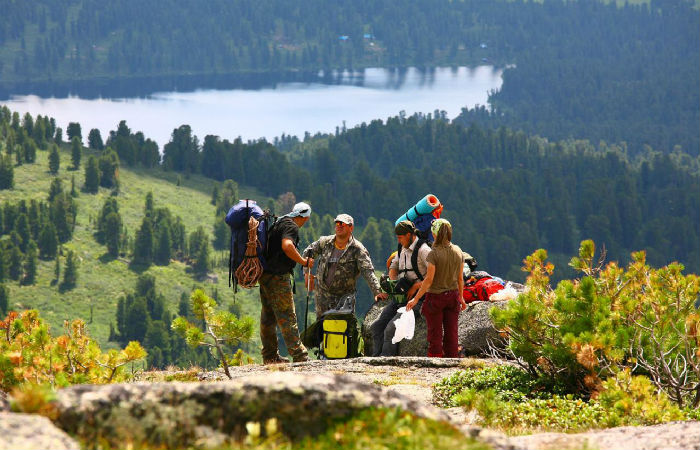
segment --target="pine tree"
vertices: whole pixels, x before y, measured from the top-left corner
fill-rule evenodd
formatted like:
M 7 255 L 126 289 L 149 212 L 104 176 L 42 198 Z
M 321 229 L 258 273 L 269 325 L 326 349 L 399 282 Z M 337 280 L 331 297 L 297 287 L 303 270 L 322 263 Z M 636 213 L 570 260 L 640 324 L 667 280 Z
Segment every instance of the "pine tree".
M 55 226 L 51 221 L 46 221 L 40 234 L 39 241 L 40 257 L 45 260 L 49 260 L 57 256 L 58 238 Z
M 100 185 L 107 188 L 118 187 L 119 158 L 116 152 L 110 148 L 107 148 L 100 157 L 98 163 L 100 174 Z
M 81 159 L 82 155 L 82 146 L 79 138 L 74 136 L 71 140 L 71 159 L 74 169 L 77 170 L 80 166 Z
M 145 216 L 137 233 L 134 245 L 133 258 L 133 263 L 139 265 L 150 265 L 153 260 L 153 229 L 152 222 L 149 216 Z
M 35 242 L 31 240 L 28 245 L 26 255 L 25 253 L 24 272 L 24 277 L 22 281 L 22 285 L 32 285 L 36 282 L 37 268 L 37 247 Z
M 4 283 L 0 283 L 0 317 L 4 318 L 7 315 L 9 307 L 9 289 Z
M 62 289 L 70 289 L 76 286 L 78 277 L 77 258 L 75 254 L 72 250 L 69 250 L 66 257 L 66 264 L 63 277 Z
M 32 237 L 28 219 L 27 215 L 25 213 L 21 213 L 15 222 L 14 230 L 17 234 L 19 238 L 18 244 L 20 249 L 23 253 L 27 251 L 28 245 Z
M 100 183 L 99 176 L 100 175 L 97 160 L 92 154 L 88 159 L 85 169 L 85 183 L 84 187 L 85 191 L 92 194 L 96 194 L 99 190 Z
M 89 148 L 99 150 L 103 150 L 104 146 L 102 138 L 99 129 L 94 128 L 90 130 L 88 137 L 88 142 Z
M 12 280 L 19 281 L 22 273 L 22 265 L 23 255 L 18 246 L 14 245 L 11 245 L 9 256 L 9 275 Z
M 63 192 L 63 190 L 62 183 L 60 178 L 56 177 L 51 182 L 49 191 L 48 200 L 50 202 L 52 202 L 55 197 Z
M 209 271 L 211 267 L 211 263 L 210 258 L 208 240 L 200 248 L 197 254 L 195 263 L 193 268 L 195 273 L 200 276 L 206 276 Z
M 75 177 L 75 175 L 72 175 L 71 178 L 71 188 L 70 195 L 73 199 L 74 198 L 78 197 L 78 192 L 76 188 Z
M 54 274 L 54 282 L 57 283 L 60 278 L 61 270 L 60 256 L 59 258 L 58 254 L 55 261 Z
M 49 156 L 49 172 L 54 175 L 58 174 L 60 166 L 60 156 L 57 144 L 53 144 L 50 151 Z
M 23 149 L 24 161 L 27 163 L 34 163 L 36 159 L 36 152 L 37 150 L 36 145 L 31 138 L 27 138 L 23 144 Z
M 112 212 L 109 213 L 105 219 L 104 228 L 104 240 L 108 250 L 108 253 L 113 257 L 118 257 L 120 248 L 121 238 L 122 220 L 118 212 Z
M 71 141 L 76 137 L 78 138 L 79 142 L 82 142 L 82 137 L 81 126 L 79 123 L 75 122 L 71 122 L 68 124 L 67 131 L 67 136 L 69 141 Z
M 14 166 L 10 155 L 0 155 L 0 190 L 8 189 L 12 189 L 14 186 Z
M 152 192 L 148 192 L 145 199 L 144 212 L 146 216 L 152 217 L 154 209 L 154 201 L 153 194 Z
M 59 145 L 63 143 L 63 130 L 61 127 L 57 127 L 55 131 L 54 140 L 55 143 Z
M 170 227 L 164 226 L 159 229 L 158 233 L 156 249 L 154 257 L 156 263 L 160 265 L 168 265 L 170 261 L 172 248 L 172 240 L 171 236 Z

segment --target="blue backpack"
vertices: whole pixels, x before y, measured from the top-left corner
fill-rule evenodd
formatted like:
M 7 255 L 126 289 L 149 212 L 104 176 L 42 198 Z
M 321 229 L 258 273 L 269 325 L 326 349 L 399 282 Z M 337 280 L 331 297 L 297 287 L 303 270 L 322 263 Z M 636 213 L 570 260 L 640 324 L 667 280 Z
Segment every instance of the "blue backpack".
M 414 219 L 412 221 L 416 228 L 416 235 L 421 239 L 427 241 L 431 246 L 434 240 L 431 230 L 432 223 L 437 220 L 434 215 L 431 213 L 419 215 Z
M 243 261 L 248 240 L 248 224 L 251 216 L 258 220 L 257 237 L 259 244 L 257 251 L 257 256 L 265 269 L 265 255 L 267 247 L 267 239 L 269 231 L 276 219 L 267 211 L 263 211 L 254 200 L 244 199 L 231 207 L 226 216 L 225 221 L 230 228 L 231 232 L 231 237 L 229 261 L 229 286 L 234 286 L 234 292 L 237 291 L 238 281 L 236 278 L 235 271 Z

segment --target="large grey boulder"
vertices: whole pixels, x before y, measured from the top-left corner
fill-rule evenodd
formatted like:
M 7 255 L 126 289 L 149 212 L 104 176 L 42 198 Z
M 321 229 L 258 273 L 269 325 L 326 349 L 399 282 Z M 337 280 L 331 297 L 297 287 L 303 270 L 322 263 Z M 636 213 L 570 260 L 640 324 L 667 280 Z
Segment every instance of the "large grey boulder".
M 0 412 L 0 450 L 43 450 L 47 449 L 56 450 L 78 450 L 81 448 L 76 441 L 52 424 L 50 420 L 43 416 L 5 412 Z
M 490 302 L 475 302 L 468 304 L 466 309 L 460 313 L 458 329 L 459 342 L 465 355 L 483 355 L 488 353 L 490 344 L 499 347 L 503 347 L 504 343 L 490 316 L 490 311 L 494 308 L 505 308 L 509 301 Z
M 63 430 L 78 436 L 86 442 L 96 442 L 102 439 L 113 444 L 127 441 L 148 443 L 155 446 L 176 447 L 219 447 L 228 439 L 239 439 L 246 434 L 246 424 L 250 422 L 264 423 L 270 419 L 276 419 L 279 431 L 293 439 L 322 432 L 331 420 L 346 417 L 368 408 L 382 407 L 409 410 L 419 416 L 436 420 L 450 420 L 444 412 L 376 385 L 361 382 L 343 375 L 272 372 L 264 376 L 244 377 L 229 381 L 206 383 L 145 383 L 73 386 L 60 390 L 57 395 L 58 418 L 56 422 Z
M 489 343 L 501 348 L 504 344 L 489 315 L 490 310 L 495 307 L 500 308 L 505 308 L 509 301 L 499 301 L 497 302 L 474 302 L 468 305 L 466 310 L 460 312 L 458 330 L 459 342 L 465 355 L 485 355 L 489 353 Z M 427 356 L 427 328 L 425 320 L 422 316 L 417 321 L 413 339 L 400 341 L 398 349 L 398 356 Z M 373 340 L 370 327 L 378 318 L 383 308 L 391 300 L 384 300 L 374 304 L 365 316 L 362 326 L 362 335 L 364 342 L 365 354 L 370 354 L 373 347 Z

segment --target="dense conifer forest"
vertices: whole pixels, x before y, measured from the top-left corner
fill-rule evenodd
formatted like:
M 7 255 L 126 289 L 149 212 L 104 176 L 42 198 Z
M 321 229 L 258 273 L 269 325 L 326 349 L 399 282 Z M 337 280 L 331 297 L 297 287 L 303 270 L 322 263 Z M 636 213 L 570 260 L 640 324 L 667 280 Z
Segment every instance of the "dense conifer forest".
M 507 67 L 502 88 L 490 96 L 490 107 L 465 113 L 461 119 L 466 123 L 476 120 L 494 127 L 503 125 L 556 140 L 572 138 L 626 143 L 631 153 L 644 153 L 646 144 L 655 150 L 671 153 L 677 145 L 681 151 L 697 156 L 700 152 L 700 47 L 699 12 L 691 0 L 658 0 L 628 3 L 587 1 L 559 2 L 407 0 L 398 1 L 372 0 L 329 4 L 322 0 L 311 0 L 290 4 L 278 0 L 262 2 L 236 1 L 158 0 L 146 3 L 124 0 L 106 3 L 92 0 L 18 2 L 1 0 L 0 7 L 5 18 L 0 25 L 0 95 L 40 89 L 48 95 L 77 91 L 81 82 L 92 95 L 104 95 L 111 82 L 121 90 L 138 93 L 138 86 L 165 89 L 187 86 L 186 76 L 200 77 L 199 82 L 216 82 L 216 75 L 237 74 L 249 82 L 269 79 L 271 72 L 299 78 L 299 73 L 375 67 L 423 67 L 484 63 Z
M 523 281 L 522 259 L 542 247 L 557 266 L 553 281 L 574 276 L 566 264 L 583 239 L 593 239 L 612 261 L 627 262 L 631 251 L 646 250 L 649 263 L 657 267 L 678 260 L 696 274 L 700 268 L 700 49 L 699 13 L 693 2 L 669 0 L 636 3 L 402 0 L 371 0 L 339 3 L 311 0 L 290 4 L 279 1 L 116 1 L 107 3 L 85 0 L 20 2 L 0 0 L 0 96 L 37 90 L 49 94 L 91 85 L 97 95 L 112 84 L 141 96 L 141 86 L 164 86 L 184 80 L 295 78 L 322 71 L 330 83 L 334 70 L 417 66 L 426 71 L 437 65 L 490 64 L 505 68 L 502 89 L 489 95 L 489 104 L 466 110 L 451 122 L 442 111 L 372 121 L 328 135 L 281 136 L 272 142 L 195 136 L 185 117 L 162 149 L 125 116 L 106 137 L 72 122 L 63 131 L 52 118 L 0 110 L 0 314 L 16 303 L 12 295 L 43 283 L 64 294 L 82 286 L 91 275 L 79 266 L 88 246 L 99 248 L 98 264 L 127 272 L 134 286 L 118 286 L 123 295 L 105 300 L 96 311 L 101 340 L 122 346 L 132 339 L 144 343 L 152 366 L 213 362 L 206 352 L 188 349 L 168 326 L 175 313 L 192 318 L 184 287 L 157 290 L 153 267 L 175 280 L 170 267 L 193 286 L 223 272 L 230 237 L 222 216 L 239 197 L 249 194 L 280 216 L 299 200 L 310 201 L 315 214 L 301 232 L 302 246 L 333 230 L 333 216 L 342 210 L 356 217 L 356 235 L 369 250 L 378 270 L 396 247 L 393 221 L 427 193 L 435 193 L 445 206 L 443 215 L 455 225 L 454 241 L 478 259 L 480 269 L 513 281 Z M 186 217 L 176 213 L 175 197 L 147 195 L 131 200 L 127 213 L 119 170 L 132 170 L 146 180 L 167 179 L 178 185 L 194 176 L 212 202 Z M 28 193 L 15 180 L 40 160 L 49 191 Z M 246 295 L 240 303 L 226 306 L 238 315 L 256 308 Z M 362 316 L 372 299 L 361 281 L 358 311 Z M 89 217 L 78 207 L 95 198 Z M 73 236 L 83 227 L 79 249 Z

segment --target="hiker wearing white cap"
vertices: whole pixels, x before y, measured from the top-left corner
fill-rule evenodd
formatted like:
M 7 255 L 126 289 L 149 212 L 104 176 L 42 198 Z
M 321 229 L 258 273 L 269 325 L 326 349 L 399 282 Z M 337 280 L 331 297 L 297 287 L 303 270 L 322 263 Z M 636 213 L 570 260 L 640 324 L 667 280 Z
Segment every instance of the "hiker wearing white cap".
M 295 363 L 308 360 L 308 353 L 300 339 L 292 292 L 291 275 L 297 263 L 308 268 L 313 267 L 314 258 L 301 256 L 297 249 L 299 238 L 299 228 L 309 220 L 311 208 L 308 204 L 301 202 L 295 205 L 291 212 L 281 217 L 270 230 L 268 238 L 268 248 L 265 269 L 259 280 L 261 304 L 261 325 L 262 357 L 265 364 L 288 362 L 279 355 L 276 328 L 279 327 L 289 353 Z
M 357 279 L 361 274 L 368 284 L 375 298 L 385 298 L 389 295 L 382 292 L 371 261 L 369 253 L 362 243 L 353 237 L 354 219 L 349 214 L 339 214 L 335 219 L 335 234 L 330 236 L 323 236 L 308 246 L 303 252 L 304 256 L 316 258 L 317 264 L 316 276 L 312 275 L 310 270 L 305 269 L 305 278 L 307 286 L 315 290 L 315 309 L 317 318 L 321 317 L 326 311 L 333 309 L 349 309 L 353 311 L 355 306 L 354 298 Z M 343 299 L 347 299 L 349 294 L 352 299 L 351 304 L 344 303 L 339 305 Z

